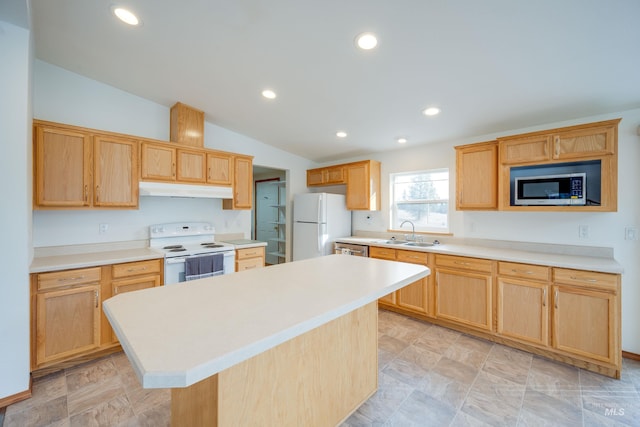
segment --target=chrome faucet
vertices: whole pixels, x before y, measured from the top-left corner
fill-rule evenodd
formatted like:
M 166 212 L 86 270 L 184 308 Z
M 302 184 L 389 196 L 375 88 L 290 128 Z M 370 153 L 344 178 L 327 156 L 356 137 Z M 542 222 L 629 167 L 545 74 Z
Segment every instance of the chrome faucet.
M 416 239 L 415 230 L 415 226 L 413 222 L 409 220 L 404 220 L 400 225 L 400 229 L 405 223 L 409 223 L 412 227 L 412 233 L 411 238 L 405 237 L 407 241 L 408 240 L 415 241 Z

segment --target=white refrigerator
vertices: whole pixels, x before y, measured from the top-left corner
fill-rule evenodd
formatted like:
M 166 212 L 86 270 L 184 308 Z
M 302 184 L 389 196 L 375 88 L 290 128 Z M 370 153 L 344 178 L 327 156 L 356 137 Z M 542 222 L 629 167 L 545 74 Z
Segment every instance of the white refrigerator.
M 333 253 L 333 245 L 336 238 L 351 236 L 351 212 L 346 209 L 345 195 L 325 193 L 306 193 L 294 195 L 293 216 L 293 261 L 300 260 L 328 255 Z

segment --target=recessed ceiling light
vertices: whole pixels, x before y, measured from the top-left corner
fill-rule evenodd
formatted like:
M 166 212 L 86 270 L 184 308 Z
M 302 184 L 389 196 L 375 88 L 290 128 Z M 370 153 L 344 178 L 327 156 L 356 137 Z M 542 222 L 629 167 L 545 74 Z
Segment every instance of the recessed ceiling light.
M 377 45 L 377 40 L 376 36 L 372 33 L 367 32 L 361 34 L 357 36 L 356 40 L 356 44 L 360 49 L 367 50 L 374 49 Z
M 405 144 L 407 141 L 407 139 L 405 138 L 399 138 L 395 141 L 397 141 L 397 143 L 401 144 Z
M 347 137 L 347 133 L 344 131 L 339 131 L 335 133 L 338 138 L 345 138 Z
M 120 19 L 123 22 L 129 25 L 133 26 L 137 26 L 141 24 L 141 22 L 137 16 L 132 12 L 127 9 L 117 6 L 112 6 L 112 11 L 116 17 Z
M 423 114 L 429 116 L 433 116 L 439 114 L 441 110 L 437 107 L 428 107 L 430 108 L 426 108 L 423 112 Z
M 276 94 L 273 90 L 269 89 L 266 89 L 262 91 L 262 96 L 268 99 L 275 99 L 277 95 Z

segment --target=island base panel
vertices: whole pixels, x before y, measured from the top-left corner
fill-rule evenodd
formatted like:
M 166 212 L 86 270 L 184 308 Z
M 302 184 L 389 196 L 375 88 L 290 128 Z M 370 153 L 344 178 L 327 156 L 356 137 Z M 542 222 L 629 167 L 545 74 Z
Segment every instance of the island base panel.
M 181 389 L 172 389 L 172 426 L 240 426 L 263 425 L 294 426 L 326 426 L 337 425 L 345 419 L 376 391 L 378 380 L 377 343 L 377 303 L 373 302 L 352 312 L 290 340 L 189 387 Z

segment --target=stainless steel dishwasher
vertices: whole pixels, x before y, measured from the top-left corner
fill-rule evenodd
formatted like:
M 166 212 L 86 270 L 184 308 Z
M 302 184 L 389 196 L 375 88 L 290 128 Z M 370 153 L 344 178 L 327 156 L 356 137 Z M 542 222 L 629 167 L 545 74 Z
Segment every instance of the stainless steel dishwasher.
M 361 245 L 344 243 L 334 243 L 334 251 L 336 254 L 340 254 L 358 256 L 368 257 L 368 251 L 369 247 L 365 245 Z

